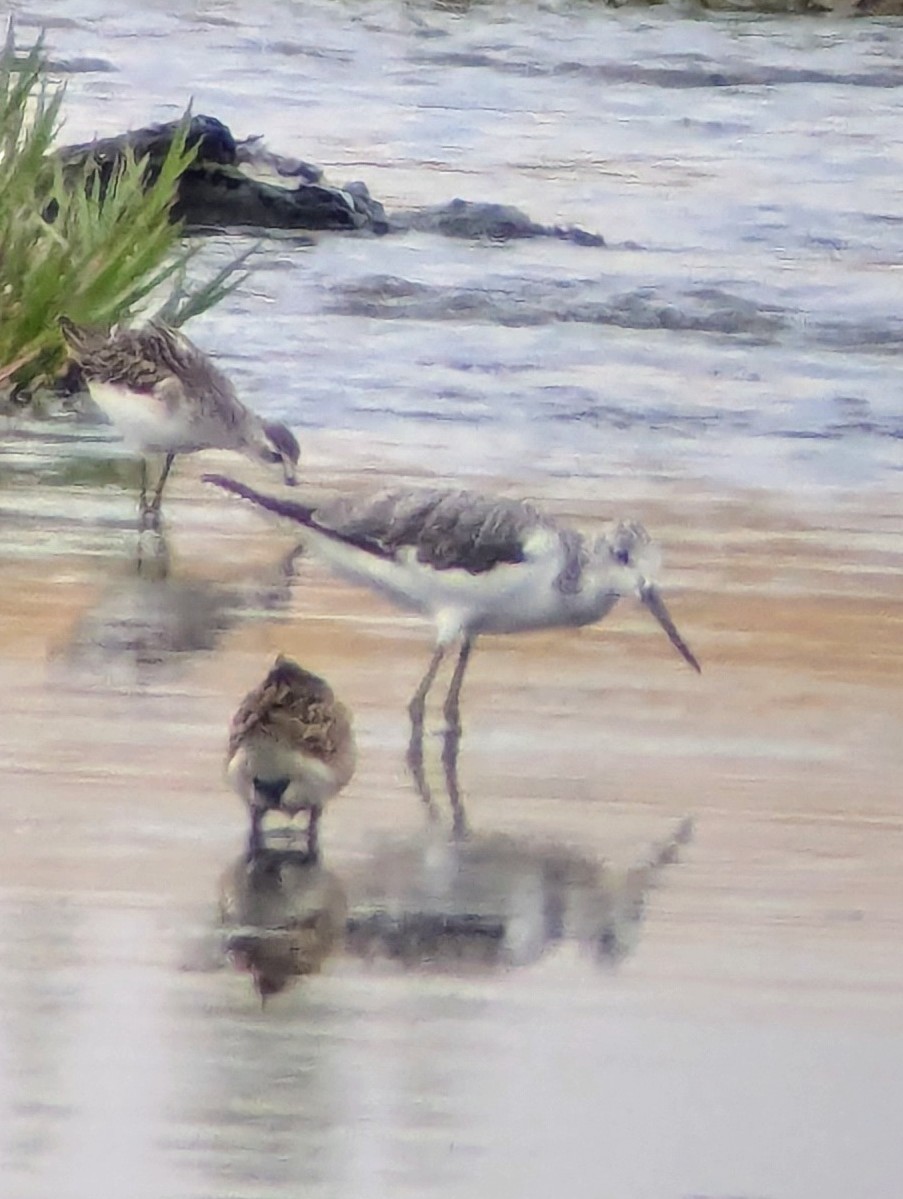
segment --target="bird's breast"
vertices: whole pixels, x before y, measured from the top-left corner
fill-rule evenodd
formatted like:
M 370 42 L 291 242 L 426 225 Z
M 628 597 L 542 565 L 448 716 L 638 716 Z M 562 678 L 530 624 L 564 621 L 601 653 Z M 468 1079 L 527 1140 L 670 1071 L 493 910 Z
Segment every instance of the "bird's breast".
M 227 775 L 234 788 L 248 801 L 253 801 L 253 780 L 258 779 L 268 782 L 288 781 L 279 806 L 290 813 L 314 806 L 320 806 L 348 780 L 339 774 L 331 763 L 283 740 L 263 735 L 253 735 L 246 738 L 236 751 L 227 766 Z
M 93 381 L 88 385 L 91 398 L 115 426 L 129 446 L 139 452 L 164 452 L 186 450 L 189 446 L 188 432 L 183 421 L 175 417 L 167 407 L 153 392 L 133 389 L 120 384 Z

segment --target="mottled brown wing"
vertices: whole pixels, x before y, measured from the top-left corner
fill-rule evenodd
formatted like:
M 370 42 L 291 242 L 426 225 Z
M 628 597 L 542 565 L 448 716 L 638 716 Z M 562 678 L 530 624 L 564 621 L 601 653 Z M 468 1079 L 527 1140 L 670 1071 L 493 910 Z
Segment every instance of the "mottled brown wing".
M 344 706 L 333 701 L 327 702 L 314 699 L 298 702 L 297 698 L 291 705 L 275 707 L 271 712 L 268 724 L 273 730 L 299 749 L 323 761 L 329 762 L 342 749 L 351 727 Z
M 183 396 L 187 397 L 194 416 L 201 424 L 206 419 L 214 421 L 217 426 L 235 431 L 244 429 L 248 420 L 257 420 L 239 397 L 230 379 L 219 369 L 208 355 L 183 335 L 158 322 L 153 322 L 143 333 L 149 340 L 153 339 L 155 359 L 181 387 Z M 173 391 L 172 396 L 177 408 L 180 402 Z
M 235 715 L 230 728 L 229 755 L 233 755 L 247 736 L 254 731 L 271 735 L 326 761 L 342 749 L 350 732 L 350 721 L 346 708 L 336 701 L 331 689 L 321 678 L 281 659 L 261 685 L 246 696 Z
M 524 539 L 538 527 L 553 527 L 553 523 L 530 505 L 517 501 L 484 496 L 477 492 L 434 489 L 399 489 L 380 493 L 366 499 L 344 499 L 313 512 L 315 526 L 335 532 L 343 539 L 367 549 L 372 544 L 381 549 L 386 556 L 396 556 L 402 549 L 413 548 L 419 561 L 438 570 L 463 569 L 473 574 L 483 573 L 502 563 L 524 562 Z
M 233 716 L 230 726 L 228 752 L 230 758 L 236 753 L 244 739 L 267 719 L 273 703 L 275 689 L 268 678 L 264 683 L 247 694 Z

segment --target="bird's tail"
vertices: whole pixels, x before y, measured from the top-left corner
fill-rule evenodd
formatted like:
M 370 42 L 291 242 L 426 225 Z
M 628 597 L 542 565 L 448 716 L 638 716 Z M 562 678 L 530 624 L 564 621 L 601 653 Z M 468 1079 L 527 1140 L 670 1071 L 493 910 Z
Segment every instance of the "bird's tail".
M 217 474 L 203 474 L 202 482 L 211 483 L 223 489 L 257 504 L 267 510 L 311 528 L 317 527 L 314 518 L 314 507 L 296 502 L 280 499 L 260 492 L 231 478 Z
M 339 531 L 319 522 L 316 517 L 316 507 L 267 495 L 228 477 L 216 474 L 204 474 L 201 481 L 215 484 L 225 490 L 256 503 L 264 509 L 299 523 L 329 541 L 358 549 L 377 558 L 392 559 L 393 551 L 375 539 L 364 534 Z

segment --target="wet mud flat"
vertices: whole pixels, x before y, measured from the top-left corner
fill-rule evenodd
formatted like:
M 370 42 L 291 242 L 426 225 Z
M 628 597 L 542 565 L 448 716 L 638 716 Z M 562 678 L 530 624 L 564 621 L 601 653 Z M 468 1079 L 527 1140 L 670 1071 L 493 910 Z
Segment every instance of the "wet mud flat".
M 124 464 L 94 481 L 83 466 L 22 465 L 23 444 L 0 492 L 0 783 L 6 826 L 0 849 L 0 1102 L 4 1171 L 13 1195 L 474 1195 L 619 1194 L 634 1197 L 891 1195 L 903 1172 L 895 1115 L 900 1097 L 903 1005 L 899 699 L 902 663 L 900 517 L 894 496 L 818 494 L 789 506 L 774 492 L 718 493 L 680 481 L 625 479 L 619 491 L 665 546 L 664 595 L 705 670 L 694 677 L 641 609 L 624 602 L 597 628 L 481 641 L 465 686 L 461 774 L 472 836 L 461 846 L 428 821 L 404 770 L 405 704 L 430 652 L 428 628 L 302 558 L 287 571 L 293 531 L 207 492 L 198 477 L 217 457 L 183 463 L 174 479 L 164 545 L 138 544 Z M 356 714 L 359 772 L 323 820 L 323 864 L 348 903 L 349 933 L 312 975 L 261 1005 L 246 975 L 227 963 L 216 928 L 219 880 L 241 852 L 245 815 L 221 778 L 227 719 L 279 650 L 324 675 Z M 309 486 L 359 488 L 379 482 L 380 445 L 313 437 Z M 596 485 L 576 477 L 534 485 L 532 498 L 590 528 L 612 515 Z M 693 838 L 655 857 L 689 815 Z M 519 491 L 510 479 L 480 483 Z
M 550 241 L 479 247 L 420 232 L 368 241 L 326 239 L 309 252 L 275 253 L 247 291 L 196 331 L 248 395 L 303 432 L 307 484 L 352 489 L 466 464 L 490 483 L 590 527 L 618 511 L 644 519 L 665 549 L 664 595 L 705 672 L 695 678 L 643 612 L 625 602 L 597 629 L 484 641 L 465 682 L 461 776 L 472 836 L 460 845 L 428 822 L 404 770 L 405 705 L 430 653 L 426 628 L 303 560 L 287 569 L 292 532 L 204 490 L 199 473 L 219 466 L 267 487 L 244 461 L 179 463 L 164 544 L 136 543 L 131 466 L 90 430 L 17 437 L 0 448 L 0 1194 L 30 1199 L 112 1196 L 492 1196 L 651 1199 L 886 1199 L 901 1193 L 901 647 L 898 190 L 886 162 L 900 149 L 899 54 L 885 24 L 675 19 L 673 13 L 548 8 L 342 12 L 334 6 L 109 6 L 46 2 L 27 28 L 49 25 L 54 56 L 70 61 L 66 138 L 77 140 L 178 115 L 186 101 L 324 165 L 336 180 L 363 178 L 392 208 L 444 204 L 455 196 L 517 204 L 541 222 L 600 230 L 606 250 Z M 271 899 L 290 898 L 312 974 L 261 1005 L 247 974 L 227 963 L 215 923 L 230 877 L 241 934 L 243 811 L 221 778 L 228 717 L 280 649 L 327 677 L 357 716 L 359 773 L 323 821 L 323 875 L 274 871 Z M 347 905 L 347 939 L 324 952 L 314 914 Z M 439 794 L 438 738 L 430 738 L 432 776 Z M 693 838 L 670 844 L 690 816 Z

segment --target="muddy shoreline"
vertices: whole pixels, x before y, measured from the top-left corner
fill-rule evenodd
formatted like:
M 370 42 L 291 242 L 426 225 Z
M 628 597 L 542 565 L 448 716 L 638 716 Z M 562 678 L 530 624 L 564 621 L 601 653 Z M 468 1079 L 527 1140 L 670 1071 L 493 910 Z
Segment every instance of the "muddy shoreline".
M 594 1119 L 632 1093 L 655 1129 L 704 1120 L 725 1151 L 675 1147 L 666 1157 L 679 1189 L 655 1187 L 649 1169 L 613 1146 L 608 1166 L 625 1194 L 838 1195 L 852 1174 L 832 1158 L 833 1182 L 814 1166 L 795 1190 L 767 1147 L 804 1108 L 811 1116 L 789 1161 L 813 1161 L 821 1131 L 855 1128 L 879 1192 L 898 1169 L 898 1138 L 882 1121 L 861 1123 L 877 1084 L 892 1105 L 903 1007 L 899 806 L 900 520 L 884 495 L 786 505 L 778 494 L 727 491 L 625 474 L 617 489 L 665 545 L 664 594 L 705 671 L 694 677 L 644 614 L 625 602 L 597 629 L 484 640 L 465 688 L 461 775 L 474 840 L 451 876 L 448 846 L 434 839 L 404 768 L 405 704 L 430 648 L 426 627 L 303 560 L 291 578 L 281 568 L 294 536 L 243 505 L 213 497 L 199 480 L 203 469 L 229 469 L 265 487 L 263 470 L 212 452 L 181 462 L 167 500 L 166 559 L 138 546 L 129 464 L 97 451 L 62 466 L 51 446 L 23 438 L 0 450 L 0 782 L 7 832 L 0 845 L 0 1000 L 16 1045 L 0 1102 L 19 1096 L 9 1128 L 63 1137 L 60 1150 L 13 1152 L 7 1176 L 22 1199 L 107 1192 L 142 1162 L 139 1195 L 235 1194 L 236 1178 L 255 1194 L 292 1195 L 300 1168 L 321 1193 L 358 1195 L 345 1154 L 364 1172 L 360 1103 L 373 1104 L 363 1128 L 418 1188 L 441 1174 L 447 1194 L 466 1194 L 480 1177 L 506 1196 L 569 1169 L 580 1197 L 596 1154 L 580 1095 L 599 1095 Z M 226 725 L 236 702 L 280 649 L 325 675 L 356 715 L 359 772 L 322 823 L 323 862 L 348 901 L 355 938 L 261 1010 L 247 976 L 229 966 L 216 930 L 217 887 L 242 846 L 245 814 L 221 777 Z M 369 438 L 307 435 L 307 487 L 372 486 L 391 451 Z M 589 527 L 611 514 L 594 479 L 530 479 L 531 497 Z M 689 814 L 695 835 L 666 866 L 650 873 L 649 854 Z M 515 1147 L 521 1119 L 540 1129 L 532 1181 Z M 676 1116 L 662 1097 L 693 1087 L 692 1117 Z M 131 1146 L 128 1167 L 103 1149 L 111 1128 Z M 372 912 L 396 912 L 380 939 L 374 944 Z M 540 1120 L 541 1090 L 555 1097 L 557 1116 Z M 516 479 L 483 479 L 471 481 L 519 492 Z M 398 1128 L 418 1140 L 416 1152 L 397 1148 Z M 80 1182 L 65 1183 L 74 1151 Z

